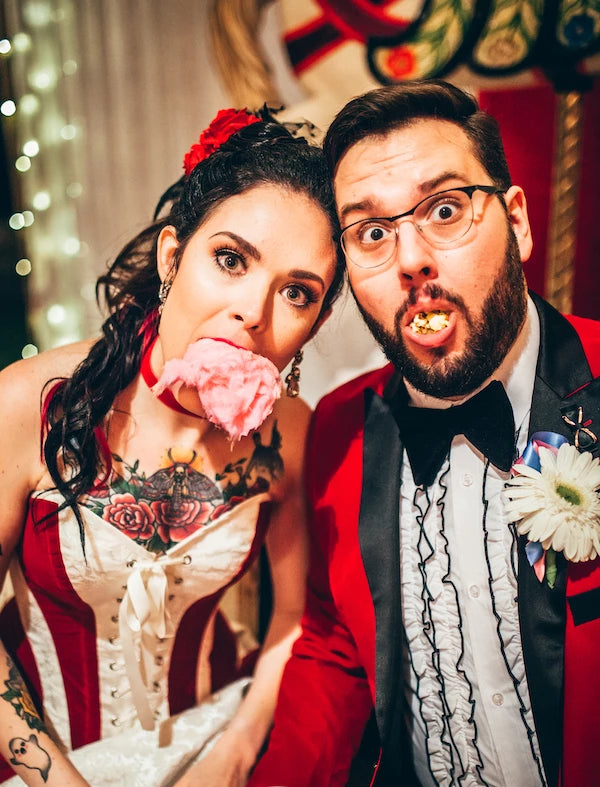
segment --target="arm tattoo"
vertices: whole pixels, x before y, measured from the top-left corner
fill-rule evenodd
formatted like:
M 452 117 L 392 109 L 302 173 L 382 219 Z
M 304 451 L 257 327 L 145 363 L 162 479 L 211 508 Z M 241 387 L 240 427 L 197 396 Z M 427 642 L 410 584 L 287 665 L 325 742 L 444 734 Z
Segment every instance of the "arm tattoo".
M 9 746 L 12 756 L 10 760 L 12 765 L 20 765 L 33 770 L 39 770 L 44 782 L 47 781 L 49 772 L 51 767 L 51 759 L 47 752 L 39 744 L 36 734 L 31 734 L 28 739 L 17 737 L 10 740 Z
M 11 704 L 17 714 L 22 720 L 26 722 L 30 729 L 34 729 L 40 731 L 45 731 L 45 727 L 35 706 L 32 701 L 28 690 L 22 678 L 12 660 L 7 657 L 7 662 L 9 669 L 9 676 L 4 682 L 7 689 L 0 697 Z

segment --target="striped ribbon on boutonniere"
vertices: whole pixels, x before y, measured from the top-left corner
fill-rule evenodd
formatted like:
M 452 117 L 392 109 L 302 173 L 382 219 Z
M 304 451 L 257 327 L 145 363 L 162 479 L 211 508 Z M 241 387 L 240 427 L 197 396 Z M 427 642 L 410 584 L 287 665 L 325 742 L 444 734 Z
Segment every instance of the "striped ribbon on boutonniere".
M 525 450 L 512 469 L 512 476 L 504 491 L 505 508 L 509 520 L 516 523 L 518 534 L 529 536 L 525 552 L 540 582 L 545 579 L 550 588 L 554 587 L 556 576 L 556 553 L 561 551 L 569 562 L 582 562 L 592 560 L 600 554 L 600 462 L 590 450 L 598 440 L 588 427 L 584 427 L 579 413 L 579 422 L 572 422 L 576 430 L 576 445 L 571 445 L 565 436 L 552 432 L 536 432 L 531 438 Z M 581 433 L 585 439 L 578 439 Z

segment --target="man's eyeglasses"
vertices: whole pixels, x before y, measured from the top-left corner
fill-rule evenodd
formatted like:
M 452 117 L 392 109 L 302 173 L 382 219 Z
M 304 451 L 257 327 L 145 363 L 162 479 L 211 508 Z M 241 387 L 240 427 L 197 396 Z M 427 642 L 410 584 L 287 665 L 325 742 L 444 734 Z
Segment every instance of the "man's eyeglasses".
M 473 185 L 440 191 L 422 200 L 410 210 L 392 217 L 364 219 L 351 224 L 342 230 L 340 241 L 346 257 L 357 266 L 364 268 L 373 268 L 383 265 L 391 259 L 398 243 L 398 220 L 409 217 L 419 233 L 435 248 L 445 248 L 454 244 L 467 234 L 473 222 L 474 214 L 472 197 L 475 192 L 482 192 L 488 195 L 503 194 L 502 190 L 490 185 Z

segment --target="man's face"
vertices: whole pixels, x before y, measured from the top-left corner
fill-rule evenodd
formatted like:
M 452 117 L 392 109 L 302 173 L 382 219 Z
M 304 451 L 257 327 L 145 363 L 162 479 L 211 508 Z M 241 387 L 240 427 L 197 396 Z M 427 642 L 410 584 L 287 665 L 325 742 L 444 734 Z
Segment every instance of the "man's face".
M 515 340 L 525 317 L 526 289 L 520 261 L 528 258 L 532 247 L 524 195 L 518 187 L 512 187 L 505 193 L 506 212 L 498 196 L 474 192 L 474 222 L 465 236 L 451 246 L 441 249 L 432 247 L 410 220 L 399 221 L 397 249 L 388 263 L 368 270 L 348 261 L 348 271 L 353 293 L 370 329 L 390 359 L 416 388 L 438 397 L 462 396 L 478 387 L 497 368 Z M 494 185 L 474 154 L 470 140 L 459 127 L 446 121 L 420 120 L 383 138 L 366 138 L 348 149 L 339 163 L 335 178 L 336 199 L 342 227 L 367 218 L 393 216 L 411 209 L 421 199 L 442 190 L 471 185 Z M 432 322 L 423 333 L 418 326 L 423 314 L 442 312 L 441 327 Z

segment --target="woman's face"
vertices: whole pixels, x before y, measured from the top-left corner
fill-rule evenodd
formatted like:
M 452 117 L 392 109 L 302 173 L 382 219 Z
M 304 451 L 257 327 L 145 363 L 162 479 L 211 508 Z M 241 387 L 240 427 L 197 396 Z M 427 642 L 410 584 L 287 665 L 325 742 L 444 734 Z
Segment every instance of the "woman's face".
M 199 228 L 190 239 L 184 251 L 162 312 L 153 366 L 159 375 L 166 360 L 182 357 L 190 344 L 202 338 L 221 338 L 268 358 L 281 371 L 305 342 L 317 329 L 326 315 L 319 317 L 324 297 L 334 277 L 336 254 L 329 220 L 319 205 L 306 196 L 275 185 L 262 185 L 225 200 Z M 172 227 L 166 227 L 160 234 L 158 246 L 158 271 L 162 281 L 169 274 L 178 244 Z

